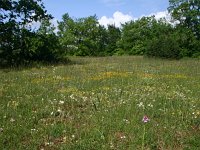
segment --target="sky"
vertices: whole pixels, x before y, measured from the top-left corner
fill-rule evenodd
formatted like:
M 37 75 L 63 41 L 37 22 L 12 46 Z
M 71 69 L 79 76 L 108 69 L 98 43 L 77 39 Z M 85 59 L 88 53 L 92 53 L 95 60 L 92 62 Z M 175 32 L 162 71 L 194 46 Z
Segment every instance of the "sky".
M 108 24 L 114 24 L 119 27 L 121 23 L 124 23 L 131 20 L 137 19 L 143 16 L 147 16 L 154 15 L 158 18 L 167 16 L 167 8 L 169 5 L 169 0 L 56 0 L 43 0 L 45 8 L 46 8 L 47 12 L 53 15 L 54 19 L 54 21 L 62 19 L 62 15 L 66 13 L 67 13 L 71 16 L 69 17 L 78 18 L 87 17 L 92 15 L 96 15 L 98 17 L 99 23 L 106 26 Z

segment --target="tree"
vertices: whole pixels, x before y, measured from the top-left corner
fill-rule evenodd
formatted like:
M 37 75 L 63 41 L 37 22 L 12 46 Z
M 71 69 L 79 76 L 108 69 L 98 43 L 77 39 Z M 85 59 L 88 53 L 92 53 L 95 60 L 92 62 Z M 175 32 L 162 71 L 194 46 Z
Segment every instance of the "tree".
M 147 46 L 148 41 L 150 41 L 155 37 L 156 39 L 161 33 L 162 35 L 165 28 L 171 28 L 164 22 L 166 21 L 157 21 L 154 16 L 150 17 L 142 17 L 142 18 L 135 21 L 132 21 L 127 23 L 123 25 L 122 32 L 122 36 L 121 40 L 118 46 L 124 50 L 126 54 L 133 55 L 142 55 L 146 52 Z
M 189 57 L 199 57 L 200 55 L 200 30 L 200 1 L 198 0 L 169 0 L 170 5 L 169 8 L 168 8 L 172 15 L 174 19 L 174 20 L 179 22 L 180 23 L 176 25 L 176 32 L 179 32 L 179 35 L 183 36 L 181 41 L 182 45 L 181 44 L 183 55 Z
M 182 57 L 181 52 L 181 47 L 179 41 L 178 43 L 179 37 L 175 32 L 170 32 L 166 34 L 161 34 L 157 37 L 155 37 L 151 40 L 148 42 L 147 46 L 147 50 L 145 54 L 148 56 L 155 57 L 171 59 L 178 59 Z
M 59 38 L 59 42 L 61 46 L 61 49 L 65 52 L 66 56 L 67 54 L 71 55 L 75 54 L 74 53 L 77 49 L 78 48 L 76 44 L 77 44 L 77 40 L 75 36 L 76 24 L 74 20 L 69 16 L 69 13 L 68 15 L 67 13 L 62 16 L 62 21 L 58 22 L 58 31 L 57 33 Z
M 60 42 L 61 45 L 63 50 L 69 55 L 88 56 L 96 56 L 101 55 L 104 53 L 105 47 L 107 44 L 106 40 L 107 38 L 105 28 L 99 25 L 96 15 L 83 18 L 73 19 L 67 14 L 64 14 L 62 20 L 63 21 L 58 22 L 58 34 Z
M 98 33 L 97 40 L 98 46 L 97 44 L 98 48 L 97 46 L 98 51 L 98 55 L 101 56 L 106 56 L 107 54 L 107 48 L 109 44 L 108 42 L 108 38 L 109 36 L 107 30 L 104 26 L 100 25 L 98 25 Z
M 79 46 L 79 55 L 85 56 L 86 55 L 93 56 L 97 56 L 99 52 L 98 45 L 99 44 L 98 41 L 99 32 L 98 21 L 96 15 L 92 16 L 91 16 L 84 18 L 79 18 L 77 21 L 77 32 L 76 36 L 79 41 L 78 40 Z
M 107 28 L 108 32 L 107 30 L 108 34 L 108 38 L 107 42 L 108 44 L 106 49 L 107 49 L 106 51 L 107 55 L 112 55 L 116 53 L 117 51 L 117 43 L 121 38 L 121 32 L 119 28 L 118 28 L 114 25 L 108 25 L 108 30 Z
M 51 24 L 49 19 L 43 19 L 39 28 L 35 35 L 35 37 L 32 37 L 30 41 L 30 47 L 32 54 L 32 56 L 33 60 L 38 61 L 44 61 L 53 62 L 60 60 L 58 59 L 64 57 L 62 49 L 60 49 L 59 41 L 58 38 L 55 33 L 55 27 Z
M 180 25 L 184 27 L 192 30 L 195 35 L 196 35 L 199 40 L 200 38 L 200 1 L 198 0 L 169 0 L 169 3 L 170 5 L 168 9 L 171 13 L 174 19 L 179 21 Z
M 39 21 L 44 18 L 52 18 L 52 16 L 47 14 L 43 4 L 41 0 L 0 0 L 0 12 L 1 10 L 0 19 L 0 64 L 3 65 L 14 65 L 27 62 L 30 60 L 32 54 L 31 54 L 29 42 L 31 38 L 35 36 L 33 32 L 31 32 L 31 28 L 29 26 L 30 23 Z

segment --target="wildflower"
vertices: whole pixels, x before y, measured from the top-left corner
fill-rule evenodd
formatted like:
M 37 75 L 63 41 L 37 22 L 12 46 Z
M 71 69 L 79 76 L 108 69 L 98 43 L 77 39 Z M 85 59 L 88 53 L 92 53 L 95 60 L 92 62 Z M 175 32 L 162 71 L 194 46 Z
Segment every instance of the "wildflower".
M 128 124 L 130 123 L 130 121 L 126 119 L 123 119 L 124 122 Z
M 143 101 L 142 103 L 141 101 L 138 105 L 137 103 L 138 107 L 144 107 Z
M 119 138 L 123 139 L 126 139 L 126 136 L 122 136 Z
M 64 144 L 67 140 L 67 137 L 65 135 L 62 140 Z
M 50 145 L 50 142 L 46 142 L 44 143 L 45 145 L 46 146 Z
M 114 144 L 111 142 L 110 144 L 110 148 L 113 149 L 114 148 Z
M 121 141 L 121 140 L 125 140 L 127 138 L 125 134 L 126 133 L 121 132 L 117 132 L 115 135 L 116 138 Z
M 31 128 L 31 133 L 38 131 L 34 128 L 32 130 Z
M 31 131 L 36 131 L 36 129 L 31 129 Z
M 66 133 L 68 131 L 64 130 L 63 129 L 63 133 Z
M 153 107 L 153 105 L 151 103 L 146 106 L 150 107 Z
M 70 97 L 71 99 L 75 99 L 74 94 L 71 94 Z
M 62 104 L 60 105 L 64 104 L 64 101 L 59 101 L 59 104 Z
M 15 119 L 11 118 L 10 121 L 11 122 L 15 122 Z
M 150 119 L 145 115 L 142 120 L 145 124 L 146 123 L 150 121 Z
M 86 101 L 87 101 L 88 97 L 85 97 L 84 95 L 83 100 Z

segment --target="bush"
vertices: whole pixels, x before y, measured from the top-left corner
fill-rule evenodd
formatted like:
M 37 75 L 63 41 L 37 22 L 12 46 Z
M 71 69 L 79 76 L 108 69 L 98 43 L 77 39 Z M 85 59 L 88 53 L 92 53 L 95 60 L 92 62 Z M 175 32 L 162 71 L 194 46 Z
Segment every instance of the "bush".
M 181 52 L 181 50 L 180 45 L 179 45 L 177 36 L 175 34 L 172 34 L 168 35 L 160 35 L 160 36 L 149 41 L 147 45 L 146 55 L 149 56 L 153 57 L 157 57 L 171 59 L 180 59 L 182 57 Z
M 13 47 L 6 46 L 2 47 L 1 45 L 0 50 L 0 66 L 4 67 L 8 66 L 12 66 L 27 65 L 33 62 L 33 61 L 50 62 L 57 62 L 63 59 L 61 58 L 64 57 L 64 54 L 59 47 L 59 42 L 57 36 L 54 34 L 50 34 L 44 35 L 36 33 L 29 32 L 28 30 L 24 30 L 21 35 L 19 32 L 19 35 L 18 42 L 15 42 L 18 40 L 16 39 Z
M 53 62 L 58 61 L 59 57 L 61 57 L 62 53 L 59 50 L 59 46 L 58 39 L 55 35 L 51 34 L 47 35 L 42 35 L 38 34 L 35 38 L 32 38 L 30 42 L 29 49 L 31 50 L 33 54 L 31 58 L 29 59 L 36 61 L 42 61 Z

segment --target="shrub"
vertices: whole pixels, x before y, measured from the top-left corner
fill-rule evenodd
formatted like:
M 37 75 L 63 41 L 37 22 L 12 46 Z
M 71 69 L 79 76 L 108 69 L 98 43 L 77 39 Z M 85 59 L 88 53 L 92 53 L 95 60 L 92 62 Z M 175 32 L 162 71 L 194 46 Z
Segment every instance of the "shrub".
M 146 55 L 148 56 L 155 57 L 174 59 L 178 59 L 182 57 L 181 52 L 181 50 L 180 45 L 179 45 L 177 36 L 175 34 L 171 34 L 169 35 L 160 35 L 160 36 L 149 41 L 147 45 Z

